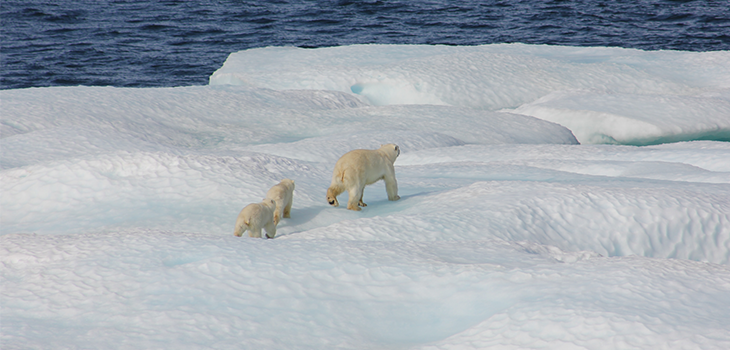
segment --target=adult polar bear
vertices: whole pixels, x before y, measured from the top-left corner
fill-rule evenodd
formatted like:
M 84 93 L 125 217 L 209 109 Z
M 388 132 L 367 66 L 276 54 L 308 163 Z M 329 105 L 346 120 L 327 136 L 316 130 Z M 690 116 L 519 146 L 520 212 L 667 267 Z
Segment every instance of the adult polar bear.
M 337 207 L 339 203 L 336 197 L 347 189 L 349 197 L 347 209 L 359 211 L 367 205 L 362 201 L 364 187 L 380 180 L 385 180 L 388 199 L 394 201 L 399 199 L 396 177 L 393 164 L 400 153 L 399 147 L 394 144 L 386 144 L 375 150 L 357 149 L 344 154 L 337 162 L 334 169 L 331 184 L 327 191 L 327 200 L 330 205 Z

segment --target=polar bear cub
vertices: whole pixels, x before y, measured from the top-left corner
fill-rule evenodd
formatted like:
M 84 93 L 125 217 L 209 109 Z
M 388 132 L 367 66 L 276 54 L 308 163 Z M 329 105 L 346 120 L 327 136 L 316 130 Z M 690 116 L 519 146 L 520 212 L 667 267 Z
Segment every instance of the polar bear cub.
M 266 198 L 274 200 L 276 207 L 273 220 L 277 226 L 282 217 L 285 218 L 290 218 L 290 214 L 293 200 L 293 192 L 295 188 L 295 184 L 293 180 L 289 179 L 284 179 L 278 184 L 269 189 L 266 195 Z
M 237 218 L 234 231 L 234 235 L 240 237 L 248 230 L 250 237 L 261 238 L 261 234 L 262 228 L 266 230 L 266 234 L 267 238 L 273 238 L 276 234 L 276 224 L 273 219 L 276 206 L 274 200 L 266 198 L 260 203 L 253 203 L 248 205 L 242 209 Z
M 364 187 L 384 179 L 389 200 L 394 201 L 399 199 L 396 177 L 393 164 L 400 153 L 399 147 L 394 144 L 386 144 L 375 150 L 357 149 L 344 154 L 336 163 L 333 173 L 331 184 L 327 191 L 327 200 L 330 205 L 337 207 L 339 203 L 336 197 L 346 190 L 349 196 L 347 209 L 359 211 L 367 205 L 362 201 Z

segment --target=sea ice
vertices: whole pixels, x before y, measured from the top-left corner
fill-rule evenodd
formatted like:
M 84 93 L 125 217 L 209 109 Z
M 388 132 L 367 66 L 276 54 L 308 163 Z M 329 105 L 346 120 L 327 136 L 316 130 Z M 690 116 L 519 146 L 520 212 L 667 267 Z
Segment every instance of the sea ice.
M 512 44 L 469 47 L 363 45 L 321 49 L 265 48 L 233 53 L 207 86 L 145 89 L 98 87 L 38 88 L 0 91 L 0 220 L 0 346 L 4 349 L 90 348 L 261 349 L 455 349 L 586 348 L 591 349 L 730 348 L 730 145 L 728 141 L 730 58 L 727 52 L 650 52 L 612 48 L 577 48 Z M 388 202 L 382 182 L 365 188 L 366 207 L 361 213 L 330 207 L 324 199 L 334 163 L 345 151 L 396 142 L 403 151 L 395 164 L 401 200 Z M 297 181 L 291 217 L 281 220 L 275 240 L 233 237 L 236 215 L 247 204 L 262 201 L 267 189 L 285 177 Z

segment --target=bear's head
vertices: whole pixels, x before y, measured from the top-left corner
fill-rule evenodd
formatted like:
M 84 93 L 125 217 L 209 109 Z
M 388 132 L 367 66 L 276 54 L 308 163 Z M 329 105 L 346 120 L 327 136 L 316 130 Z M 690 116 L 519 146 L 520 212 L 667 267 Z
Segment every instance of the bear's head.
M 384 152 L 390 158 L 393 163 L 400 154 L 400 149 L 398 145 L 394 144 L 383 144 L 385 145 L 381 145 L 380 150 Z

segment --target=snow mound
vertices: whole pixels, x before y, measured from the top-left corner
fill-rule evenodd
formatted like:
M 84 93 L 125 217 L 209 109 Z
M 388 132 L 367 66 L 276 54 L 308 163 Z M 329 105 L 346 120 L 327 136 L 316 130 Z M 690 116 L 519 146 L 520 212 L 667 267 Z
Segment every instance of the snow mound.
M 512 44 L 499 44 L 467 47 L 392 45 L 360 45 L 312 50 L 306 49 L 273 47 L 248 50 L 231 54 L 222 67 L 210 77 L 210 85 L 239 85 L 281 90 L 301 90 L 334 91 L 356 95 L 377 106 L 418 104 L 445 105 L 480 110 L 498 111 L 504 109 L 558 123 L 572 130 L 581 143 L 604 143 L 641 145 L 694 140 L 730 140 L 730 53 L 726 52 L 653 52 L 616 48 L 585 48 Z
M 615 92 L 633 94 L 685 94 L 699 91 L 707 87 L 729 88 L 728 52 L 689 53 L 685 52 L 646 52 L 638 50 L 615 48 L 585 48 L 515 44 L 475 46 L 379 45 L 356 45 L 312 50 L 289 47 L 271 47 L 246 50 L 231 54 L 222 67 L 210 77 L 210 85 L 240 85 L 262 87 L 278 90 L 304 89 L 349 92 L 362 95 L 375 105 L 398 104 L 442 104 L 490 110 L 513 107 L 533 101 L 555 90 L 604 88 Z
M 698 96 L 617 94 L 583 91 L 563 91 L 550 94 L 534 102 L 523 105 L 511 112 L 531 116 L 563 125 L 571 129 L 581 143 L 601 143 L 635 145 L 657 144 L 693 140 L 707 140 L 730 141 L 730 88 L 719 96 Z
M 592 251 L 605 256 L 620 256 L 635 255 L 655 257 L 688 259 L 725 264 L 730 263 L 730 204 L 725 200 L 730 194 L 726 187 L 708 185 L 701 190 L 694 186 L 684 191 L 681 186 L 641 188 L 639 183 L 629 183 L 592 186 L 498 181 L 500 182 L 478 182 L 451 191 L 406 195 L 395 204 L 377 202 L 378 209 L 368 212 L 369 217 L 341 221 L 328 226 L 297 233 L 296 238 L 392 241 L 475 241 L 489 239 L 536 242 L 568 250 Z M 415 180 L 420 169 L 403 169 L 403 173 Z

